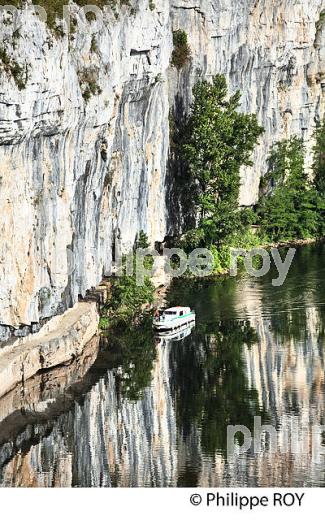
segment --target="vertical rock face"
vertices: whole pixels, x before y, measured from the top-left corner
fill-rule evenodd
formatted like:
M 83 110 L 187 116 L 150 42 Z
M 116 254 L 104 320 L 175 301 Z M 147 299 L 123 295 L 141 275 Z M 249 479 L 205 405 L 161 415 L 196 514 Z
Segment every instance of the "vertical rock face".
M 81 19 L 74 33 L 60 39 L 50 34 L 45 25 L 30 13 L 19 15 L 1 28 L 11 64 L 17 63 L 26 70 L 28 78 L 25 87 L 19 90 L 12 75 L 6 72 L 1 62 L 0 93 L 0 194 L 1 202 L 0 225 L 0 324 L 15 326 L 36 322 L 59 312 L 76 301 L 79 294 L 96 285 L 110 268 L 114 241 L 121 240 L 120 248 L 125 249 L 133 245 L 137 231 L 144 229 L 152 240 L 162 240 L 165 234 L 164 180 L 168 149 L 168 107 L 167 84 L 164 80 L 171 51 L 168 0 L 158 0 L 154 11 L 149 9 L 147 0 L 140 0 L 132 16 L 129 8 L 121 7 L 117 20 L 111 10 L 105 14 L 104 25 L 96 32 L 94 23 L 86 28 Z M 2 326 L 3 337 L 9 332 Z
M 144 230 L 152 241 L 162 241 L 167 231 L 166 195 L 168 188 L 166 175 L 169 141 L 168 113 L 176 101 L 183 111 L 188 111 L 192 86 L 199 77 L 210 77 L 217 72 L 226 74 L 232 91 L 242 89 L 242 109 L 256 113 L 266 130 L 254 158 L 254 166 L 243 172 L 241 204 L 250 204 L 256 202 L 260 176 L 264 171 L 267 152 L 272 142 L 295 133 L 303 135 L 310 150 L 312 130 L 324 111 L 325 67 L 323 0 L 302 1 L 232 0 L 155 0 L 155 9 L 150 9 L 148 0 L 139 0 L 131 6 L 120 6 L 117 19 L 110 9 L 105 10 L 104 26 L 86 25 L 76 6 L 75 15 L 78 23 L 69 36 L 55 37 L 31 12 L 8 17 L 9 22 L 1 25 L 3 41 L 0 63 L 0 337 L 5 338 L 9 333 L 8 326 L 30 325 L 64 310 L 109 272 L 112 260 L 112 250 L 117 244 L 122 251 L 132 247 L 137 231 Z M 172 45 L 172 31 L 179 28 L 188 32 L 192 55 L 191 63 L 179 72 L 169 67 Z

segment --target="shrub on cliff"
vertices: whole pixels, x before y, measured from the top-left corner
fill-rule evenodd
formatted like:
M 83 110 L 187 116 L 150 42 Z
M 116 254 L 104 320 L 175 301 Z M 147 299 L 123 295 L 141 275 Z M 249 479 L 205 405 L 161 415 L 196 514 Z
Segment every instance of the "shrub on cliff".
M 142 282 L 138 279 L 136 255 L 131 253 L 128 257 L 124 257 L 122 263 L 120 270 L 119 275 L 111 279 L 111 288 L 109 300 L 102 312 L 100 327 L 103 330 L 107 330 L 111 325 L 115 325 L 119 323 L 127 323 L 138 322 L 146 314 L 145 310 L 150 307 L 154 300 L 154 293 L 155 289 L 149 277 L 144 272 Z M 147 234 L 141 230 L 137 235 L 134 245 L 134 252 L 138 249 L 145 249 L 149 247 L 149 242 Z M 152 268 L 153 260 L 151 256 L 146 256 L 143 260 L 143 265 L 147 271 Z
M 191 52 L 188 43 L 188 38 L 186 32 L 182 30 L 178 30 L 173 32 L 173 44 L 174 48 L 173 50 L 171 62 L 173 66 L 174 66 L 179 70 L 187 63 L 191 56 Z
M 32 0 L 33 4 L 41 7 L 46 11 L 47 19 L 46 21 L 49 28 L 53 32 L 55 36 L 60 37 L 64 35 L 63 27 L 60 23 L 63 17 L 63 9 L 70 3 L 65 0 Z M 130 0 L 93 0 L 90 2 L 87 0 L 74 0 L 74 3 L 81 7 L 92 5 L 100 9 L 103 9 L 108 6 L 114 13 L 116 18 L 118 18 L 119 10 L 122 6 L 130 6 Z M 4 6 L 11 5 L 20 8 L 25 4 L 25 0 L 0 0 L 0 5 Z M 87 12 L 86 15 L 87 20 L 91 21 L 95 19 L 95 15 L 91 12 Z M 134 13 L 134 8 L 130 10 Z
M 3 70 L 10 76 L 13 78 L 19 90 L 23 90 L 26 86 L 28 78 L 27 69 L 18 64 L 15 59 L 10 56 L 7 51 L 4 47 L 0 47 L 0 71 Z
M 142 284 L 138 285 L 135 275 L 128 275 L 124 274 L 111 280 L 111 291 L 109 300 L 101 312 L 100 327 L 103 331 L 119 324 L 128 324 L 138 322 L 142 319 L 145 314 L 145 308 L 150 306 L 154 301 L 154 287 L 149 278 L 145 277 Z
M 137 285 L 136 277 L 124 275 L 114 279 L 112 284 L 111 301 L 110 307 L 114 314 L 120 318 L 130 319 L 141 314 L 142 308 L 145 305 L 153 303 L 153 298 L 154 288 L 149 278 L 145 277 L 143 285 Z

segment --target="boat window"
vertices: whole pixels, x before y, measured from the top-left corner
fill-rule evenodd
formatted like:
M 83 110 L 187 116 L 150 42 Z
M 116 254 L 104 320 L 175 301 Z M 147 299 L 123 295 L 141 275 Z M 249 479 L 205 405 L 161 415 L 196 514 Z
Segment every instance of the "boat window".
M 177 315 L 177 313 L 172 311 L 166 311 L 164 314 L 168 316 L 173 316 Z
M 183 316 L 184 312 L 185 311 L 180 311 L 180 316 Z

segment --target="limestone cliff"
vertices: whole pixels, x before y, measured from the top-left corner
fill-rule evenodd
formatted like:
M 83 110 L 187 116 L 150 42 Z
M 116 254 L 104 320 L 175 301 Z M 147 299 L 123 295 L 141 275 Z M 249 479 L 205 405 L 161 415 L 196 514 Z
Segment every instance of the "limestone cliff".
M 250 204 L 256 201 L 260 176 L 264 172 L 267 152 L 273 141 L 295 133 L 303 135 L 310 150 L 313 128 L 324 112 L 325 70 L 324 0 L 154 0 L 132 0 L 116 10 L 105 9 L 104 24 L 97 31 L 94 22 L 85 28 L 85 20 L 76 6 L 74 10 L 76 22 L 69 34 L 55 35 L 32 12 L 7 15 L 6 22 L 1 24 L 0 75 L 0 337 L 6 338 L 14 328 L 37 323 L 64 310 L 109 272 L 112 260 L 112 250 L 117 242 L 124 251 L 133 244 L 137 231 L 144 229 L 152 242 L 162 240 L 167 232 L 168 188 L 172 172 L 167 175 L 169 136 L 169 111 L 178 99 L 184 111 L 188 109 L 192 87 L 198 77 L 210 77 L 217 72 L 226 73 L 232 91 L 239 88 L 243 93 L 241 109 L 256 112 L 266 131 L 254 158 L 254 167 L 243 173 L 241 203 Z M 188 33 L 193 60 L 179 72 L 170 67 L 172 48 L 172 32 L 180 27 Z
M 21 66 L 27 68 L 27 83 L 20 91 L 13 78 L 2 70 L 0 81 L 0 162 L 1 166 L 0 261 L 0 323 L 15 326 L 34 323 L 59 312 L 76 301 L 79 295 L 97 284 L 110 267 L 114 240 L 121 238 L 124 248 L 132 246 L 137 231 L 143 229 L 151 238 L 163 239 L 165 232 L 164 180 L 168 149 L 168 103 L 166 75 L 171 49 L 168 1 L 161 0 L 154 11 L 149 10 L 147 0 L 141 0 L 134 15 L 130 16 L 130 9 L 122 7 L 117 20 L 110 9 L 105 16 L 105 23 L 99 33 L 75 29 L 73 35 L 58 38 L 50 34 L 45 25 L 30 13 L 2 27 L 3 37 L 12 58 Z M 19 28 L 19 38 L 12 36 Z

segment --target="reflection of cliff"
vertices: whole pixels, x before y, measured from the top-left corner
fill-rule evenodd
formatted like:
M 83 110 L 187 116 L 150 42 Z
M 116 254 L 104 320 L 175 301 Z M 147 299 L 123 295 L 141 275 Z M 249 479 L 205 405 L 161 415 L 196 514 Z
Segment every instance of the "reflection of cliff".
M 307 320 L 306 327 L 304 331 L 304 339 L 300 341 L 294 341 L 290 338 L 281 341 L 272 331 L 269 322 L 256 319 L 260 339 L 258 348 L 245 352 L 250 382 L 258 391 L 260 398 L 274 414 L 279 422 L 283 414 L 293 412 L 301 413 L 307 405 L 311 407 L 311 414 L 316 412 L 319 420 L 324 411 L 324 403 L 319 398 L 320 392 L 324 391 L 324 346 L 318 341 L 317 314 L 316 309 L 309 309 L 306 316 Z
M 224 458 L 219 452 L 210 458 L 202 457 L 203 462 L 198 485 L 203 486 L 294 486 L 324 484 L 324 472 L 325 462 L 318 464 L 312 461 L 312 426 L 325 424 L 325 407 L 324 400 L 325 388 L 324 365 L 324 346 L 319 343 L 317 311 L 310 309 L 306 317 L 307 332 L 304 340 L 296 342 L 289 338 L 283 342 L 272 330 L 269 320 L 254 318 L 251 323 L 258 329 L 259 341 L 252 349 L 244 348 L 244 356 L 250 388 L 257 390 L 260 406 L 267 410 L 267 417 L 262 424 L 271 424 L 276 427 L 278 445 L 275 453 L 270 453 L 270 448 L 267 444 L 268 436 L 263 437 L 263 451 L 256 455 L 252 452 L 242 455 L 238 455 L 230 462 L 226 463 Z
M 143 398 L 136 402 L 120 400 L 113 371 L 109 372 L 94 385 L 84 398 L 74 403 L 70 409 L 45 423 L 40 428 L 27 426 L 20 435 L 21 451 L 10 458 L 6 444 L 0 447 L 0 463 L 8 456 L 9 462 L 3 464 L 0 474 L 1 484 L 7 486 L 109 486 L 113 485 L 126 486 L 136 486 L 175 485 L 177 465 L 175 416 L 168 384 L 168 368 L 169 346 L 165 345 L 158 349 L 151 385 L 144 391 Z
M 87 389 L 87 372 L 98 356 L 99 339 L 96 335 L 85 348 L 82 356 L 69 365 L 56 368 L 48 372 L 42 372 L 2 397 L 0 403 L 0 468 L 5 467 L 7 463 L 15 468 L 12 473 L 16 481 L 9 485 L 31 485 L 33 481 L 37 483 L 32 474 L 25 474 L 25 455 L 32 444 L 36 445 L 51 432 L 57 417 L 70 410 L 73 405 L 75 397 L 79 395 L 81 391 Z
M 304 260 L 309 269 L 302 283 L 297 256 L 297 271 L 293 270 L 285 285 L 276 291 L 270 291 L 267 283 L 243 278 L 236 282 L 232 280 L 190 291 L 197 299 L 198 326 L 195 333 L 175 344 L 162 339 L 155 347 L 150 326 L 144 325 L 139 332 L 124 329 L 109 338 L 109 348 L 101 350 L 94 364 L 95 352 L 89 352 L 87 362 L 80 362 L 76 373 L 71 365 L 65 378 L 43 374 L 24 388 L 25 395 L 9 394 L 0 401 L 0 484 L 11 486 L 33 485 L 38 486 L 221 486 L 324 485 L 324 464 L 313 463 L 311 447 L 311 426 L 325 424 L 324 328 L 323 279 L 321 268 Z M 226 424 L 242 424 L 253 430 L 254 416 L 262 416 L 262 422 L 273 425 L 277 431 L 277 449 L 271 454 L 268 442 L 264 442 L 260 453 L 235 454 L 232 460 L 226 458 Z M 286 433 L 295 417 L 298 421 L 296 454 L 291 447 L 285 452 Z
M 324 399 L 325 387 L 324 364 L 324 344 L 319 339 L 319 326 L 320 320 L 318 310 L 310 308 L 301 319 L 302 326 L 301 331 L 302 339 L 294 340 L 291 336 L 285 339 L 279 338 L 267 321 L 256 320 L 256 325 L 259 329 L 260 340 L 258 346 L 250 351 L 245 351 L 249 377 L 251 385 L 258 390 L 259 395 L 267 407 L 272 418 L 272 423 L 277 427 L 278 433 L 279 450 L 276 454 L 258 457 L 257 477 L 260 486 L 264 484 L 297 485 L 302 483 L 309 484 L 314 480 L 319 482 L 324 481 L 325 459 L 321 465 L 312 464 L 312 425 L 325 425 L 325 406 Z M 288 457 L 283 456 L 279 451 L 286 441 L 286 436 L 289 431 L 297 436 L 297 448 L 291 446 L 290 451 L 296 449 L 297 453 Z M 272 468 L 268 475 L 265 471 L 265 467 Z M 293 425 L 292 420 L 297 420 L 297 426 Z M 286 318 L 290 320 L 290 313 Z

